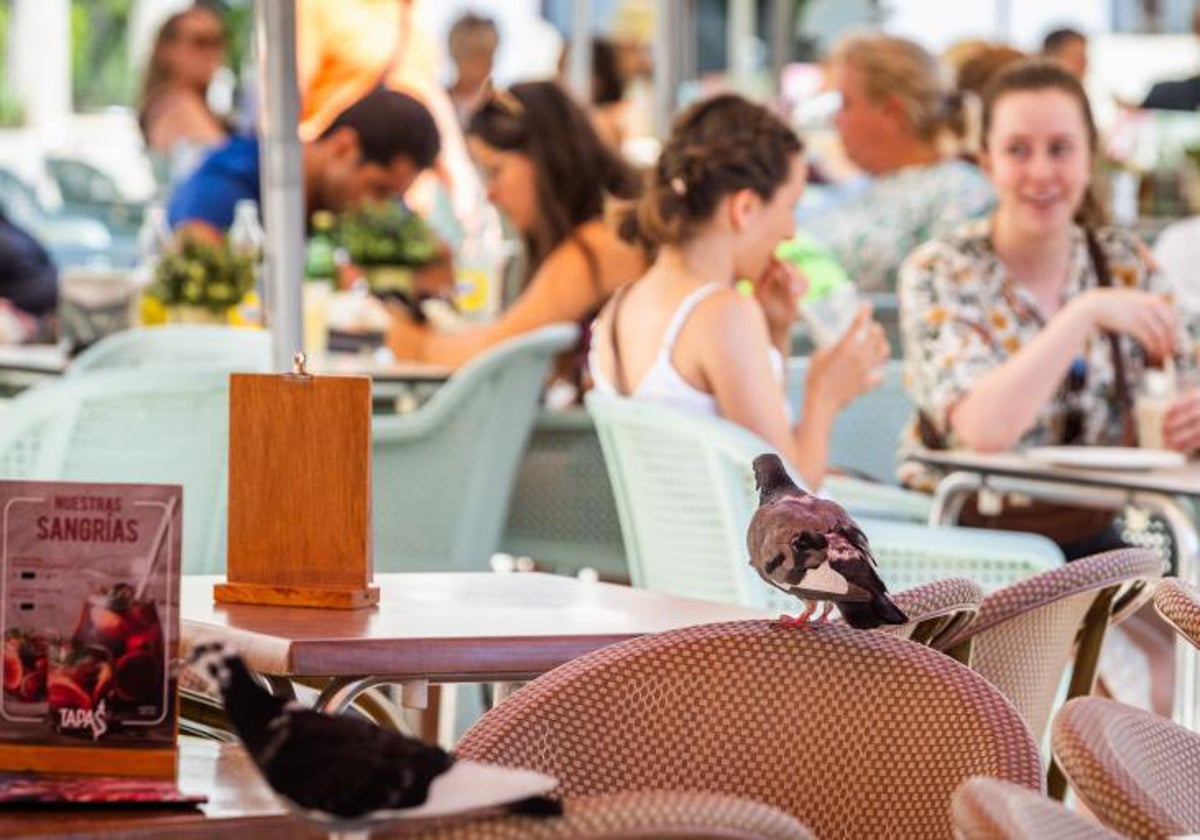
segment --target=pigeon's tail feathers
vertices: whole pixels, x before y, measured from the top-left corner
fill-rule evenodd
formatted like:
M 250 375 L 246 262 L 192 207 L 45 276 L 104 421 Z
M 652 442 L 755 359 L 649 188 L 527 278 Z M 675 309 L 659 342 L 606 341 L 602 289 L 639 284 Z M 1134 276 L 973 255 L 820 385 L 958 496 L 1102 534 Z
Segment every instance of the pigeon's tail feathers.
M 526 816 L 547 817 L 554 817 L 561 816 L 564 811 L 562 801 L 546 796 L 533 796 L 509 804 L 506 809 L 511 814 Z
M 793 481 L 780 457 L 773 453 L 765 453 L 756 457 L 752 463 L 756 484 L 760 497 L 760 505 L 781 495 L 793 494 L 803 495 L 804 491 Z
M 839 610 L 848 625 L 857 629 L 869 630 L 885 625 L 901 625 L 909 622 L 907 615 L 884 593 L 879 593 L 871 601 L 861 602 L 843 602 L 839 604 Z

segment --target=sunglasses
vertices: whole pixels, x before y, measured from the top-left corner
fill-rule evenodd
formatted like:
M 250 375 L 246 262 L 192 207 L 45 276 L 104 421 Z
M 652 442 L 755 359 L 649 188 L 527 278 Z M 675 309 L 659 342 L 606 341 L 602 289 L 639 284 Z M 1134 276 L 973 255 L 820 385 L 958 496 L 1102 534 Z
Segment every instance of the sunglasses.
M 1062 444 L 1069 445 L 1080 443 L 1083 437 L 1085 415 L 1080 403 L 1080 397 L 1087 380 L 1087 363 L 1083 357 L 1076 357 L 1069 368 L 1064 385 L 1064 392 L 1068 405 L 1063 417 L 1063 427 Z

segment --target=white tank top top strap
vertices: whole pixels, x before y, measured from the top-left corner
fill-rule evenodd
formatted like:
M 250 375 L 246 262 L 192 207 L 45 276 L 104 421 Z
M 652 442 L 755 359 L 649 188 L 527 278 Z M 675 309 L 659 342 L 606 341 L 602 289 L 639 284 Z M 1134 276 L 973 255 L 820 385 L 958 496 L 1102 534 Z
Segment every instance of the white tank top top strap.
M 723 283 L 713 282 L 696 289 L 684 298 L 669 321 L 655 359 L 629 397 L 658 403 L 685 412 L 710 416 L 720 416 L 714 395 L 696 388 L 686 381 L 674 366 L 671 358 L 676 341 L 687 319 L 696 306 L 710 295 L 724 287 Z M 595 388 L 602 393 L 618 396 L 618 391 L 599 368 L 595 341 L 593 341 L 588 362 Z M 777 348 L 771 347 L 768 354 L 773 375 L 781 384 L 784 377 L 784 361 Z M 790 418 L 790 410 L 785 400 L 785 409 Z

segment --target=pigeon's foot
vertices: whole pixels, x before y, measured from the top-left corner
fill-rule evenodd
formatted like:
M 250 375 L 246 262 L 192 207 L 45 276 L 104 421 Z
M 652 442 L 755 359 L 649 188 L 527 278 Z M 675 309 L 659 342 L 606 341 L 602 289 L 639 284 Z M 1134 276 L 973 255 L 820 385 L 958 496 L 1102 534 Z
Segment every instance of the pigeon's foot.
M 817 620 L 817 624 L 826 624 L 830 622 L 830 615 L 833 609 L 834 605 L 832 601 L 827 601 L 822 604 L 820 615 Z
M 785 614 L 781 614 L 778 619 L 779 624 L 783 626 L 807 626 L 809 622 L 808 619 L 808 613 L 804 613 L 800 615 L 793 617 Z

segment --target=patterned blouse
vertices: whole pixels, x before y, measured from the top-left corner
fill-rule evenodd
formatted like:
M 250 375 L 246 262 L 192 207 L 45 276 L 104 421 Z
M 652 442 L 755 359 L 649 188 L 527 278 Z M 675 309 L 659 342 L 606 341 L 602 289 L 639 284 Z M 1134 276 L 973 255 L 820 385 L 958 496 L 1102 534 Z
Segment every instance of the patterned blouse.
M 1033 296 L 1011 278 L 992 246 L 989 218 L 966 224 L 952 235 L 925 244 L 910 255 L 900 270 L 899 289 L 906 389 L 915 404 L 951 448 L 956 444 L 947 422 L 948 411 L 984 375 L 1007 360 L 1044 327 L 1046 320 Z M 1040 409 L 1032 426 L 1020 439 L 1018 446 L 1063 444 L 1070 433 L 1075 444 L 1112 445 L 1122 443 L 1124 418 L 1117 400 L 1111 342 L 1099 333 L 1089 339 L 1083 356 L 1076 360 L 1053 399 Z M 1168 286 L 1146 261 L 1144 249 L 1133 234 L 1112 227 L 1096 231 L 1096 239 L 1107 259 L 1112 286 L 1145 289 L 1169 296 Z M 1064 301 L 1098 285 L 1082 228 L 1076 227 Z M 1141 346 L 1126 336 L 1120 340 L 1129 392 L 1135 395 L 1146 361 Z M 905 485 L 931 491 L 938 477 L 912 462 L 900 466 L 899 478 Z M 1177 365 L 1181 374 L 1195 367 L 1191 340 L 1181 318 Z M 921 446 L 916 415 L 901 439 L 901 452 Z M 1078 429 L 1066 431 L 1073 421 Z
M 895 291 L 898 267 L 915 247 L 932 238 L 949 233 L 965 221 L 990 213 L 994 205 L 994 192 L 984 174 L 975 166 L 960 160 L 948 160 L 925 166 L 911 166 L 874 179 L 868 188 L 830 210 L 804 219 L 801 225 L 831 250 L 862 292 Z

